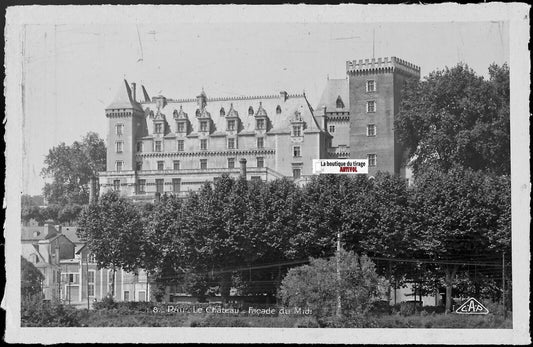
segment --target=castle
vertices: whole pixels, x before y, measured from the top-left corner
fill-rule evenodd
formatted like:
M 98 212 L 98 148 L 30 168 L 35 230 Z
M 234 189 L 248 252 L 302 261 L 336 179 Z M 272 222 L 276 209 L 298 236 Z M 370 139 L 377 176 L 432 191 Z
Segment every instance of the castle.
M 113 102 L 106 108 L 109 130 L 107 136 L 107 171 L 99 173 L 100 192 L 112 189 L 136 200 L 153 199 L 155 193 L 185 194 L 190 190 L 197 190 L 207 180 L 214 180 L 224 173 L 233 176 L 244 175 L 251 180 L 268 180 L 290 176 L 298 183 L 303 183 L 312 176 L 312 159 L 345 158 L 368 159 L 370 177 L 378 171 L 386 171 L 408 178 L 409 173 L 402 164 L 404 153 L 394 132 L 394 119 L 399 110 L 403 82 L 409 78 L 420 79 L 420 67 L 395 57 L 350 61 L 346 62 L 347 79 L 328 79 L 326 87 L 316 108 L 312 107 L 304 94 L 290 94 L 284 91 L 274 95 L 239 97 L 209 98 L 203 90 L 196 98 L 172 99 L 161 95 L 150 98 L 144 86 L 124 82 Z

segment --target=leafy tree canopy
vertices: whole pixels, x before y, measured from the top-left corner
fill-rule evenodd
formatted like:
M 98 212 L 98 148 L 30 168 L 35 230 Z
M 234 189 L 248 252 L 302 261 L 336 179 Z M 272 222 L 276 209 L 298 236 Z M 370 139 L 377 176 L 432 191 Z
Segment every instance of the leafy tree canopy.
M 509 110 L 509 69 L 507 65 L 499 66 L 494 64 L 489 67 L 490 78 L 486 80 L 466 65 L 461 63 L 454 67 L 432 72 L 422 81 L 409 81 L 404 88 L 400 111 L 395 122 L 395 127 L 400 141 L 406 148 L 415 174 L 429 167 L 448 170 L 455 164 L 474 169 L 506 175 L 510 173 L 510 133 Z
M 79 141 L 75 141 L 70 147 L 64 143 L 58 145 L 49 150 L 44 162 L 45 165 L 41 172 L 41 176 L 53 179 L 51 183 L 46 183 L 43 192 L 45 197 L 49 203 L 55 203 L 63 206 L 67 204 L 87 204 L 89 201 L 89 189 L 88 185 L 91 178 L 95 177 L 98 171 L 104 171 L 106 163 L 106 150 L 104 141 L 95 132 L 90 132 Z

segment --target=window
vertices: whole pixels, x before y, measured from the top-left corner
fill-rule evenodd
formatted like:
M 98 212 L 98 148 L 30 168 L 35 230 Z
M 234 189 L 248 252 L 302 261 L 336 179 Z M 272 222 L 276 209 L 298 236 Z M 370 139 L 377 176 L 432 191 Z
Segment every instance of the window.
M 79 283 L 79 274 L 68 274 L 67 281 L 68 279 L 68 283 L 72 283 L 75 284 Z
M 257 140 L 257 148 L 260 149 L 264 148 L 264 138 L 262 137 L 258 137 Z
M 143 142 L 137 142 L 137 152 L 142 152 L 143 150 Z
M 335 131 L 335 126 L 334 125 L 330 125 L 329 127 L 329 131 L 330 133 L 334 133 Z
M 207 169 L 207 159 L 201 159 L 200 162 L 200 168 L 203 169 Z
M 122 171 L 123 167 L 123 161 L 116 161 L 116 171 L 118 172 Z
M 155 126 L 154 133 L 158 134 L 162 134 L 163 132 L 163 124 L 161 123 L 155 123 Z
M 293 126 L 293 136 L 301 136 L 301 127 L 300 125 L 297 125 Z
M 123 146 L 124 142 L 122 141 L 117 141 L 116 144 L 116 153 L 122 153 L 123 151 Z
M 228 163 L 228 168 L 230 169 L 234 169 L 235 167 L 235 158 L 229 158 L 227 159 Z
M 259 176 L 251 176 L 251 181 L 261 181 L 261 177 Z
M 368 125 L 367 126 L 367 136 L 371 137 L 376 136 L 376 126 L 374 124 L 370 124 Z
M 366 84 L 366 91 L 369 92 L 375 92 L 376 90 L 376 84 L 374 80 L 368 80 Z
M 254 114 L 254 111 L 252 106 L 250 106 L 248 110 L 248 113 L 250 116 Z
M 180 170 L 180 162 L 179 160 L 175 160 L 174 162 L 173 160 L 173 170 Z
M 178 140 L 177 143 L 177 147 L 178 151 L 184 151 L 184 140 Z
M 293 178 L 295 179 L 299 179 L 301 176 L 301 169 L 299 168 L 293 168 Z
M 145 192 L 145 187 L 146 181 L 143 179 L 139 179 L 138 182 L 138 190 L 137 188 L 138 194 L 144 194 Z
M 376 165 L 376 154 L 368 154 L 368 163 L 369 167 L 375 167 Z
M 160 171 L 164 170 L 164 161 L 157 161 L 157 170 Z
M 137 171 L 141 171 L 142 169 L 142 163 L 143 162 L 140 161 L 136 162 L 136 169 Z
M 120 180 L 114 180 L 113 183 L 113 187 L 115 191 L 120 191 Z
M 282 111 L 280 105 L 277 105 L 276 110 L 276 114 L 281 114 Z
M 156 141 L 155 144 L 155 152 L 161 152 L 162 150 L 162 142 L 160 141 Z
M 294 146 L 293 149 L 293 156 L 296 157 L 301 157 L 301 150 L 300 146 Z
M 336 101 L 336 108 L 340 108 L 341 109 L 345 107 L 345 106 L 340 95 L 339 95 Z
M 220 116 L 225 116 L 225 111 L 223 107 L 221 107 L 220 112 Z
M 205 139 L 201 139 L 200 142 L 200 149 L 203 150 L 207 150 L 207 140 Z
M 96 263 L 96 258 L 95 254 L 92 253 L 88 255 L 88 262 L 91 263 Z M 94 271 L 93 274 L 94 276 Z
M 156 179 L 156 192 L 161 193 L 163 193 L 164 180 L 162 179 Z
M 367 111 L 368 113 L 372 113 L 376 112 L 376 102 L 374 101 L 367 101 Z
M 260 130 L 264 130 L 265 128 L 265 119 L 257 119 L 256 124 L 256 129 Z
M 116 124 L 115 128 L 116 130 L 116 135 L 123 135 L 123 133 L 124 125 L 122 124 Z
M 129 291 L 124 291 L 124 301 L 129 301 Z
M 262 157 L 257 157 L 257 168 L 263 168 L 264 166 L 264 158 Z
M 180 178 L 173 178 L 172 181 L 173 192 L 180 192 L 181 180 Z
M 235 149 L 235 139 L 233 138 L 229 138 L 228 141 L 228 149 Z
M 200 124 L 200 131 L 203 132 L 207 132 L 208 130 L 208 122 L 206 121 L 201 121 Z
M 227 129 L 228 131 L 232 131 L 235 130 L 235 120 L 228 120 L 227 125 Z
M 185 132 L 185 123 L 183 122 L 178 122 L 177 125 L 177 131 L 178 133 L 182 133 Z

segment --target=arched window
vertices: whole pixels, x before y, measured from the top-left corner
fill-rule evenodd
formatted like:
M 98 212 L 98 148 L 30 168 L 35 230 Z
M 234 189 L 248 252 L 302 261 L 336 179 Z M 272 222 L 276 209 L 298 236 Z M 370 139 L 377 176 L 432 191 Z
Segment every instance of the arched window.
M 199 109 L 196 109 L 196 117 L 199 117 L 201 113 Z
M 248 114 L 251 115 L 255 114 L 254 113 L 254 111 L 252 106 L 250 106 L 248 110 Z
M 339 96 L 341 95 L 339 95 L 336 101 L 336 107 L 339 108 L 343 108 L 345 107 L 341 97 Z
M 280 105 L 277 105 L 276 110 L 276 114 L 281 114 L 281 109 Z

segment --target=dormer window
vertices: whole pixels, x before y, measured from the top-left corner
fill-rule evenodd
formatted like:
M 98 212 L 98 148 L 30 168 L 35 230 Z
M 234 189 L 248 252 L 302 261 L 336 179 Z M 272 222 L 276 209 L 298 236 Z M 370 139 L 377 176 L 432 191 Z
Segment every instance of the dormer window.
M 163 124 L 161 123 L 157 123 L 155 124 L 154 133 L 157 134 L 162 134 L 163 130 Z
M 256 122 L 256 129 L 259 130 L 264 130 L 265 128 L 265 119 L 257 119 Z
M 336 101 L 336 108 L 338 108 L 343 109 L 345 106 L 340 95 L 339 95 Z
M 221 107 L 220 112 L 220 116 L 225 116 L 225 112 L 224 107 Z
M 177 132 L 180 133 L 184 133 L 185 131 L 185 122 L 178 122 L 177 125 Z
M 254 111 L 252 106 L 250 106 L 248 110 L 248 113 L 251 117 L 254 113 Z
M 207 132 L 208 130 L 208 122 L 206 121 L 201 121 L 200 124 L 200 131 L 203 132 Z
M 227 130 L 230 131 L 234 131 L 235 129 L 235 125 L 236 121 L 234 120 L 228 120 L 227 125 Z
M 276 114 L 281 114 L 282 111 L 280 105 L 277 105 L 276 110 Z
M 298 136 L 296 137 L 302 136 L 301 134 L 302 126 L 300 125 L 294 125 L 292 129 L 293 130 L 292 132 L 292 136 Z
M 195 115 L 197 116 L 195 117 L 199 117 L 201 113 L 199 109 L 196 109 Z

